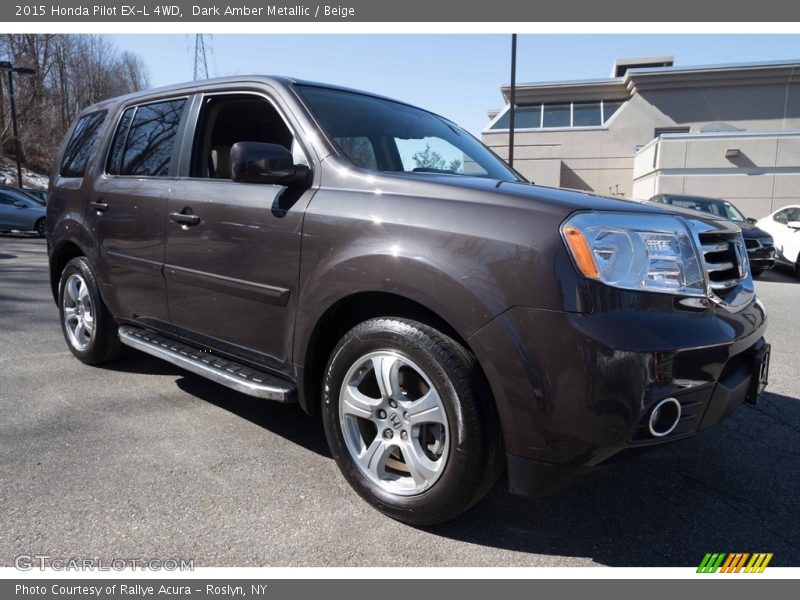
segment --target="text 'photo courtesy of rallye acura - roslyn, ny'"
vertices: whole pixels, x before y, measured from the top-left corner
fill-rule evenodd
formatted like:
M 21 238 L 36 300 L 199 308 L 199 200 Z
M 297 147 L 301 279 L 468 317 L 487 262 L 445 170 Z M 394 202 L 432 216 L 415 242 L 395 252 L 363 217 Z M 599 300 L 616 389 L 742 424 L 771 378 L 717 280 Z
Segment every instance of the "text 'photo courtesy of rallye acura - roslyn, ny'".
M 88 364 L 106 363 L 130 346 L 257 399 L 298 403 L 306 412 L 322 417 L 331 452 L 347 481 L 369 503 L 395 519 L 422 527 L 451 519 L 482 498 L 504 470 L 513 493 L 541 494 L 630 451 L 687 438 L 729 416 L 742 402 L 756 403 L 766 383 L 769 360 L 765 309 L 756 296 L 742 233 L 732 222 L 694 211 L 533 185 L 452 121 L 412 106 L 363 92 L 284 78 L 250 76 L 187 83 L 106 100 L 84 110 L 67 135 L 52 171 L 47 217 L 50 278 L 66 343 L 76 358 Z M 421 166 L 412 156 L 437 156 Z

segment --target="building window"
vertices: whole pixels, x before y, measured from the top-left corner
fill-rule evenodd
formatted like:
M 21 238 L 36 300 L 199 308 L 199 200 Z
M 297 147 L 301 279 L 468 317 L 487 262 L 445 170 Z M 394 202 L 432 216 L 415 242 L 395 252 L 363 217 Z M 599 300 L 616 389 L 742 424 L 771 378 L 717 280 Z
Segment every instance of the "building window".
M 581 126 L 598 126 L 602 124 L 601 102 L 591 102 L 589 103 L 573 103 L 573 120 L 572 125 L 576 127 Z
M 624 101 L 596 100 L 592 101 L 584 101 L 553 103 L 545 103 L 518 106 L 515 112 L 515 129 L 569 128 L 598 127 L 604 126 L 622 105 Z M 510 122 L 509 111 L 507 107 L 499 116 L 490 127 L 491 130 L 509 130 Z
M 571 127 L 571 104 L 567 103 L 563 104 L 543 104 L 543 116 L 542 127 L 548 128 L 551 127 Z
M 515 112 L 515 129 L 520 128 L 541 128 L 541 103 L 533 106 L 518 106 Z M 510 125 L 510 115 L 507 109 L 493 125 L 491 129 L 508 129 Z
M 654 133 L 654 138 L 658 138 L 664 134 L 681 134 L 690 132 L 690 127 L 662 127 L 660 128 L 655 128 Z

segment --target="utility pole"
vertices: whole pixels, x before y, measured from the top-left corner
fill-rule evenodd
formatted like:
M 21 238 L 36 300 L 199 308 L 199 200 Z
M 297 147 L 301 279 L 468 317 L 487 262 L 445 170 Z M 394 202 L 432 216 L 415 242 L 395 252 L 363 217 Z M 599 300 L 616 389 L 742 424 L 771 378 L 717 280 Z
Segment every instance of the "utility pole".
M 514 159 L 514 137 L 515 127 L 516 95 L 516 61 L 517 39 L 517 34 L 512 34 L 511 47 L 511 72 L 510 95 L 509 101 L 510 105 L 509 114 L 509 138 L 508 163 L 513 169 Z
M 15 151 L 16 164 L 18 187 L 23 188 L 20 145 L 19 138 L 18 124 L 16 111 L 14 83 L 13 77 L 14 73 L 27 75 L 31 75 L 35 74 L 35 70 L 30 68 L 16 67 L 9 61 L 0 61 L 0 69 L 7 71 L 8 77 L 8 84 L 10 100 L 10 105 Z
M 193 78 L 195 81 L 199 79 L 208 79 L 209 75 L 207 61 L 207 46 L 206 46 L 204 34 L 196 34 L 195 39 L 195 52 L 194 59 Z

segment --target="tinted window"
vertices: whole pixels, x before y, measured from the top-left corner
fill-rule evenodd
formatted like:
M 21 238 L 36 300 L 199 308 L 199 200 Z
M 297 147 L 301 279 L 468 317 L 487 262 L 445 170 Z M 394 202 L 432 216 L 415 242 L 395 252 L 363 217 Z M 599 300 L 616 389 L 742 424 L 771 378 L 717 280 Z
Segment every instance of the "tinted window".
M 230 151 L 234 144 L 245 141 L 277 144 L 289 150 L 293 147 L 293 136 L 278 112 L 267 100 L 251 96 L 232 96 L 206 97 L 199 119 L 194 143 L 191 172 L 192 177 L 227 179 L 231 178 Z
M 516 109 L 515 114 L 515 128 L 541 128 L 541 105 L 533 106 L 521 106 Z M 492 126 L 492 129 L 508 129 L 510 126 L 510 114 L 507 110 Z
M 82 177 L 94 144 L 97 139 L 101 126 L 107 113 L 103 111 L 86 115 L 80 118 L 75 127 L 65 150 L 60 170 L 60 174 L 65 177 Z
M 358 136 L 356 137 L 336 137 L 335 142 L 352 161 L 359 167 L 368 169 L 377 170 L 377 161 L 372 143 L 366 136 Z
M 624 103 L 621 101 L 603 101 L 603 112 L 604 122 L 608 122 L 608 121 L 616 112 L 622 105 Z
M 570 127 L 570 116 L 571 106 L 568 102 L 567 104 L 545 104 L 543 108 L 544 108 L 542 124 L 543 127 Z
M 364 94 L 311 86 L 296 86 L 299 92 L 332 140 L 365 138 L 369 140 L 379 169 L 385 171 L 412 173 L 417 176 L 427 173 L 439 173 L 488 177 L 493 179 L 514 181 L 518 179 L 505 164 L 472 136 L 451 122 L 431 113 L 400 103 Z M 360 147 L 349 145 L 339 149 L 351 162 L 364 168 L 369 159 Z
M 434 137 L 428 137 L 420 139 L 409 139 L 395 138 L 395 142 L 403 166 L 403 170 L 407 172 L 420 171 L 429 171 L 451 173 L 464 173 L 464 162 L 465 156 L 463 151 L 442 139 Z M 476 171 L 474 163 L 472 174 L 485 176 L 486 172 Z
M 573 106 L 573 127 L 594 126 L 598 126 L 602 125 L 601 112 L 601 106 L 599 102 L 581 103 L 576 102 Z
M 186 100 L 179 99 L 145 105 L 137 107 L 130 124 L 120 160 L 119 174 L 138 176 L 168 176 L 171 157 L 179 124 Z
M 729 220 L 737 222 L 742 222 L 746 220 L 744 216 L 735 206 L 725 201 L 722 205 L 725 215 Z
M 112 147 L 107 166 L 107 172 L 113 174 L 119 174 L 126 139 L 135 108 L 127 108 L 123 114 L 117 127 Z
M 670 203 L 676 206 L 689 209 L 700 211 L 704 210 L 701 205 L 694 201 L 690 200 L 686 200 L 678 198 L 671 198 Z

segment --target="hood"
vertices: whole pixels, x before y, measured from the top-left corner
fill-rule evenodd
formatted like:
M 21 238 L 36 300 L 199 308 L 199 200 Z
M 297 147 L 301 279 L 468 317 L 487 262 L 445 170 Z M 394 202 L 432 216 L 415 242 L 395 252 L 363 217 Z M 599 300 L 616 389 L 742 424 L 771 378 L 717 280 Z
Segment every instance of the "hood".
M 544 204 L 554 210 L 563 209 L 564 218 L 573 212 L 582 210 L 614 212 L 626 212 L 656 214 L 678 214 L 689 219 L 706 223 L 717 229 L 728 229 L 735 226 L 731 222 L 713 215 L 663 204 L 620 197 L 605 196 L 590 192 L 543 186 L 528 183 L 500 181 L 478 177 L 427 175 L 421 176 L 392 175 L 391 178 L 418 185 L 423 193 L 441 197 L 451 195 L 465 199 L 476 199 L 498 205 L 509 204 L 516 206 Z
M 566 215 L 577 210 L 617 211 L 622 212 L 642 212 L 664 214 L 670 212 L 661 204 L 647 203 L 625 198 L 604 196 L 584 191 L 555 188 L 520 182 L 510 182 L 478 177 L 415 173 L 415 175 L 383 172 L 379 174 L 355 175 L 356 178 L 367 182 L 369 187 L 378 187 L 384 192 L 412 195 L 427 196 L 454 200 L 477 201 L 500 206 L 507 204 L 518 206 L 534 201 L 538 204 L 545 204 L 555 208 L 561 207 Z M 694 212 L 693 217 L 699 217 Z
M 746 222 L 742 223 L 736 223 L 741 228 L 743 237 L 749 239 L 770 238 L 773 236 L 753 223 Z
M 611 197 L 583 191 L 548 187 L 522 182 L 512 182 L 476 177 L 428 173 L 406 173 L 376 172 L 358 169 L 330 157 L 325 161 L 331 168 L 324 171 L 323 178 L 330 177 L 337 189 L 342 187 L 367 191 L 377 194 L 434 198 L 444 201 L 481 204 L 499 208 L 505 207 L 521 210 L 543 210 L 551 215 L 564 219 L 574 212 L 584 210 L 589 211 L 622 212 L 656 214 L 679 214 L 694 221 L 708 223 L 713 229 L 729 229 L 735 225 L 712 215 L 651 202 L 618 197 Z

